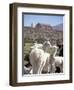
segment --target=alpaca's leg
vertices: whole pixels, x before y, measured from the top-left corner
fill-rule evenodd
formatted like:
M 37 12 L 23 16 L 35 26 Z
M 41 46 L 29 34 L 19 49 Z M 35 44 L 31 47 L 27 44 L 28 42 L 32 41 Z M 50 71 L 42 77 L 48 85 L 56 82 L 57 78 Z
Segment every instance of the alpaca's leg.
M 38 60 L 32 63 L 34 64 L 32 65 L 33 69 L 33 74 L 40 74 L 41 73 L 40 69 L 41 71 L 41 61 Z
M 44 66 L 45 65 L 44 61 L 40 61 L 39 63 L 38 74 L 41 74 Z
M 45 63 L 43 62 L 40 67 L 40 75 L 42 72 L 43 68 L 45 65 Z
M 51 63 L 50 65 L 49 60 L 47 60 L 45 65 L 46 71 L 48 74 L 50 72 L 51 68 Z
M 61 65 L 60 66 L 60 70 L 62 74 L 63 72 L 63 61 Z
M 38 72 L 38 62 L 35 60 L 32 62 L 33 74 L 37 74 Z
M 54 59 L 52 58 L 49 63 L 50 67 L 50 73 L 55 73 L 56 69 L 56 65 Z
M 37 74 L 36 65 L 36 63 L 35 63 L 32 65 L 33 69 L 33 74 Z
M 55 63 L 52 63 L 51 68 L 51 73 L 55 73 L 56 68 Z
M 50 73 L 51 71 L 51 65 L 49 63 L 47 67 L 47 72 Z

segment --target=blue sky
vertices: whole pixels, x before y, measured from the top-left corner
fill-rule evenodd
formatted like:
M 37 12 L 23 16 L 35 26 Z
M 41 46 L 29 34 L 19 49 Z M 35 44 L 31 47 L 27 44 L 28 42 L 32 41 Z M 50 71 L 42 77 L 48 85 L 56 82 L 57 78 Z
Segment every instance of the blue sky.
M 47 24 L 53 26 L 63 23 L 63 16 L 57 15 L 40 15 L 28 14 L 24 14 L 24 26 L 31 26 L 32 22 L 35 26 L 37 23 Z

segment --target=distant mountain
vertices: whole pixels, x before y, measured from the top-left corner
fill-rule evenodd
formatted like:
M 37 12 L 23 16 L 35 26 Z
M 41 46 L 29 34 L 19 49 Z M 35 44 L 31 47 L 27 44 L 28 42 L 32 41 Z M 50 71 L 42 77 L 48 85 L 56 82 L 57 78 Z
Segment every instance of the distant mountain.
M 57 25 L 55 27 L 49 26 L 51 25 L 39 24 L 39 23 L 34 27 L 24 27 L 24 38 L 26 41 L 31 40 L 36 41 L 34 40 L 41 42 L 45 41 L 46 40 L 50 40 L 51 44 L 53 44 L 59 39 L 63 41 L 63 24 Z M 53 29 L 54 27 L 55 29 L 56 30 Z
M 57 24 L 59 25 L 53 26 L 53 28 L 54 30 L 59 31 L 63 31 L 63 24 Z

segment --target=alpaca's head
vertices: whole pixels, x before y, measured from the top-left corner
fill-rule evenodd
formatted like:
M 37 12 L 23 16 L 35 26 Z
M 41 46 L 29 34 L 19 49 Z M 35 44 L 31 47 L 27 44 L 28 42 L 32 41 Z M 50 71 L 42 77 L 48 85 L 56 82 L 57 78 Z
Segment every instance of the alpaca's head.
M 45 41 L 43 44 L 43 48 L 46 52 L 51 46 L 51 45 L 50 41 Z
M 51 46 L 50 40 L 49 42 L 48 40 L 44 42 L 43 45 L 46 46 Z

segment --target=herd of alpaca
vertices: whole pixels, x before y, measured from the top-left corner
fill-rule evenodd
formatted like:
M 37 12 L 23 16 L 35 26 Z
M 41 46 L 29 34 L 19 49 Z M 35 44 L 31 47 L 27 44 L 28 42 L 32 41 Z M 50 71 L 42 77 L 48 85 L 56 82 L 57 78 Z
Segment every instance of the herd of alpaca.
M 31 48 L 31 51 L 29 56 L 30 62 L 32 66 L 32 70 L 31 73 L 36 74 L 42 74 L 43 72 L 46 73 L 55 73 L 56 72 L 56 68 L 59 67 L 61 73 L 62 71 L 63 73 L 63 57 L 59 56 L 56 56 L 57 51 L 58 47 L 56 45 L 52 46 L 49 41 L 46 41 L 42 44 L 38 44 L 37 42 L 35 43 L 34 44 Z M 51 47 L 55 49 L 55 52 L 52 54 L 47 52 L 47 50 L 51 48 Z

